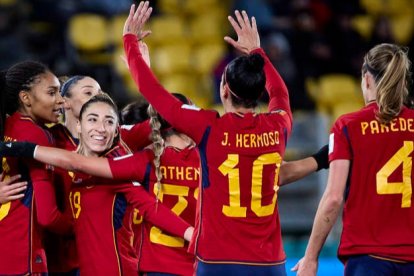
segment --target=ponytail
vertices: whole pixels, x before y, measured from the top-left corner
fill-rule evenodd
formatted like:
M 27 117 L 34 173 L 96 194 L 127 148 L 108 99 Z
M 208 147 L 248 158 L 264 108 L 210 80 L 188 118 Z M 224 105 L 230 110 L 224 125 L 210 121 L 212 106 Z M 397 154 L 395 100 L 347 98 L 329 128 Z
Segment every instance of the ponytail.
M 151 135 L 150 137 L 153 144 L 152 148 L 154 153 L 154 158 L 153 163 L 155 168 L 156 184 L 155 184 L 157 188 L 156 197 L 158 203 L 160 193 L 162 188 L 161 182 L 162 176 L 160 166 L 160 162 L 161 156 L 164 150 L 164 140 L 161 134 L 161 122 L 159 121 L 158 114 L 151 104 L 148 107 L 148 114 L 150 118 L 150 125 L 152 129 Z
M 393 119 L 398 116 L 401 111 L 404 104 L 408 98 L 408 85 L 411 79 L 410 70 L 410 62 L 407 56 L 407 50 L 396 45 L 390 44 L 380 44 L 370 50 L 364 59 L 364 65 L 370 73 L 374 76 L 377 87 L 376 101 L 379 108 L 376 114 L 377 119 L 383 124 L 387 124 Z

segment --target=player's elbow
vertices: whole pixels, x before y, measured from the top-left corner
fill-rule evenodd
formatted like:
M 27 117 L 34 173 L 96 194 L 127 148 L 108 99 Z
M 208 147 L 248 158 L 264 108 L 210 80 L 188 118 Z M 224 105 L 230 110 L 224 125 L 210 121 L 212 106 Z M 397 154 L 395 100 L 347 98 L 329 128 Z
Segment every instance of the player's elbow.
M 343 198 L 342 196 L 334 195 L 329 195 L 325 198 L 324 203 L 324 204 L 326 208 L 329 212 L 336 212 L 340 209 L 343 202 Z

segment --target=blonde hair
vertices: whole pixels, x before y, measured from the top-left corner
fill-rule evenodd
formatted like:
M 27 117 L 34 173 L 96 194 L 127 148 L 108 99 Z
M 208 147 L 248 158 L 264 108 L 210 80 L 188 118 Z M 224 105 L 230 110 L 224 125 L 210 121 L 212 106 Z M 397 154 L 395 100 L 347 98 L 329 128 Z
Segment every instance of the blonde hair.
M 164 140 L 161 134 L 161 123 L 158 117 L 158 113 L 153 107 L 152 105 L 149 105 L 147 111 L 150 118 L 150 125 L 152 129 L 151 136 L 150 136 L 152 143 L 153 141 L 152 149 L 154 153 L 154 158 L 153 162 L 155 169 L 156 182 L 157 190 L 156 198 L 158 203 L 160 193 L 162 188 L 161 182 L 162 178 L 162 175 L 160 167 L 160 160 L 164 150 Z
M 374 77 L 377 90 L 376 101 L 379 108 L 376 114 L 377 119 L 382 123 L 386 124 L 399 115 L 404 104 L 408 97 L 408 82 L 411 80 L 410 69 L 411 64 L 407 56 L 408 49 L 392 44 L 379 44 L 373 48 L 366 54 L 364 58 L 363 73 L 370 72 Z

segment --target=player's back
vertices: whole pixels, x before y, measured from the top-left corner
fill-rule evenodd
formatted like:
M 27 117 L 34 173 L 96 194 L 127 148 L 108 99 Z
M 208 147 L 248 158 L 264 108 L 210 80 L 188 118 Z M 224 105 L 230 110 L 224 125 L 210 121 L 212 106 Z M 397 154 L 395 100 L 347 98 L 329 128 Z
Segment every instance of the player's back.
M 351 158 L 350 176 L 345 196 L 344 216 L 343 221 L 344 227 L 339 252 L 340 256 L 360 254 L 375 254 L 380 256 L 402 260 L 414 261 L 414 226 L 412 222 L 414 218 L 414 211 L 412 199 L 413 182 L 412 165 L 412 159 L 414 147 L 414 110 L 404 108 L 398 117 L 391 121 L 389 125 L 382 125 L 375 118 L 376 104 L 374 103 L 357 112 L 341 117 L 334 127 L 334 136 L 341 132 L 345 134 L 344 142 L 349 144 L 349 154 Z M 334 155 L 342 154 L 334 151 Z
M 0 242 L 1 246 L 0 255 L 0 274 L 22 274 L 38 272 L 47 272 L 45 254 L 41 240 L 41 231 L 38 225 L 34 201 L 33 182 L 48 176 L 45 166 L 38 162 L 14 158 L 3 158 L 2 163 L 3 170 L 7 177 L 18 174 L 22 175 L 21 180 L 28 182 L 27 188 L 22 199 L 13 201 L 0 205 Z M 6 119 L 5 137 L 5 141 L 29 141 L 44 145 L 46 141 L 50 138 L 45 130 L 38 126 L 28 117 L 17 112 Z
M 221 262 L 273 264 L 283 262 L 285 258 L 280 233 L 280 226 L 276 202 L 278 186 L 278 173 L 284 152 L 288 135 L 290 131 L 290 125 L 285 111 L 262 114 L 249 113 L 245 114 L 227 113 L 222 117 L 215 120 L 206 131 L 203 139 L 199 146 L 203 178 L 199 212 L 196 224 L 196 255 L 203 261 Z
M 181 150 L 173 147 L 166 147 L 161 157 L 162 187 L 159 196 L 162 203 L 187 222 L 194 226 L 195 219 L 196 201 L 198 197 L 198 186 L 200 178 L 199 156 L 196 148 L 190 147 Z M 188 248 L 188 244 L 183 238 L 167 234 L 149 222 L 144 222 L 143 244 L 140 253 L 139 267 L 141 272 L 155 272 L 170 273 L 180 275 L 193 275 L 194 255 L 187 252 Z M 152 172 L 149 182 L 149 193 L 157 196 L 157 190 L 155 174 Z

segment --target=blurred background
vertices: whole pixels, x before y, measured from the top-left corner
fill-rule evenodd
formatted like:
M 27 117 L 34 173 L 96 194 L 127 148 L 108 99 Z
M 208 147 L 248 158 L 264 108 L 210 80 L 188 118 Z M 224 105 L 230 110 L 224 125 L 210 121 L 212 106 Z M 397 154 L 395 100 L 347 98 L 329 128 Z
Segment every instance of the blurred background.
M 261 37 L 262 46 L 284 79 L 290 91 L 291 106 L 294 111 L 294 127 L 285 158 L 287 160 L 297 159 L 311 154 L 327 143 L 329 130 L 334 120 L 341 114 L 357 110 L 363 106 L 360 85 L 360 70 L 364 53 L 376 44 L 386 42 L 395 43 L 413 48 L 414 0 L 158 0 L 150 1 L 155 10 L 148 26 L 153 33 L 146 41 L 150 48 L 151 66 L 163 85 L 170 91 L 178 91 L 187 95 L 200 107 L 221 110 L 218 93 L 219 82 L 226 64 L 238 54 L 222 40 L 225 35 L 235 36 L 231 32 L 227 17 L 235 9 L 246 10 L 250 16 L 256 17 Z M 68 76 L 76 74 L 90 75 L 100 83 L 103 90 L 113 96 L 120 108 L 140 96 L 122 60 L 122 28 L 131 3 L 140 1 L 119 0 L 0 0 L 0 69 L 5 69 L 16 62 L 26 59 L 34 59 L 47 63 L 57 76 Z M 327 173 L 322 171 L 292 185 L 281 188 L 278 199 L 286 253 L 290 259 L 287 267 L 303 254 L 310 232 L 315 212 L 326 182 Z M 322 252 L 329 268 L 340 271 L 343 267 L 334 259 L 340 233 L 340 225 L 337 225 Z M 266 111 L 266 97 L 258 110 Z M 324 275 L 324 268 L 320 268 L 320 275 Z M 413 61 L 413 51 L 408 54 Z

